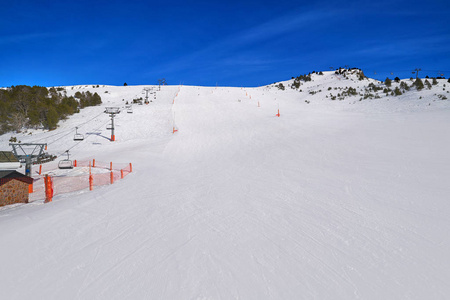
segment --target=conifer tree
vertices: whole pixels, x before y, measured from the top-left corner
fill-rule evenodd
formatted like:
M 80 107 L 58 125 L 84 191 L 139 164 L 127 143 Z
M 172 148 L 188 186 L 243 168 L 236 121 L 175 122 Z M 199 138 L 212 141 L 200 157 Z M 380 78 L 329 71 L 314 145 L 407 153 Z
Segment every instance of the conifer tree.
M 419 78 L 418 78 L 414 81 L 413 85 L 417 88 L 416 89 L 420 91 L 421 90 L 424 88 L 424 85 L 421 79 Z
M 391 85 L 391 80 L 387 77 L 385 81 L 385 85 L 388 87 L 392 86 Z

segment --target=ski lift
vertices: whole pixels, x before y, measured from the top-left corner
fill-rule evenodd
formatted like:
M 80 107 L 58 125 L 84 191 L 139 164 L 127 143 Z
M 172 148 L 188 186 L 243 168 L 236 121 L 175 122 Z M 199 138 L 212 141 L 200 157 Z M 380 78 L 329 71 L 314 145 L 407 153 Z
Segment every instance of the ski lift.
M 69 159 L 69 150 L 67 150 L 65 151 L 67 155 L 67 159 L 60 160 L 58 164 L 58 168 L 61 169 L 73 169 L 73 165 L 72 160 Z
M 82 141 L 84 140 L 84 136 L 83 135 L 78 133 L 77 131 L 78 127 L 76 127 L 76 134 L 74 136 L 74 141 Z

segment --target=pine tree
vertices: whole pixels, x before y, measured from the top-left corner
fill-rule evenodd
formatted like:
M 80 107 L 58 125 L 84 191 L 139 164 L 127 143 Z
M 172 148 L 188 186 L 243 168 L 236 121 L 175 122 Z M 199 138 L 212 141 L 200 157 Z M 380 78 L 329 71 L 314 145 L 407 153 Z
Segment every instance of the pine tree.
M 387 77 L 385 81 L 385 85 L 388 87 L 392 86 L 391 85 L 391 80 Z
M 416 89 L 420 91 L 421 90 L 424 88 L 424 85 L 421 79 L 419 78 L 418 78 L 414 81 L 413 85 L 417 88 Z
M 51 130 L 56 129 L 59 118 L 58 114 L 56 110 L 53 106 L 50 106 L 46 115 L 45 125 L 46 125 L 49 130 Z

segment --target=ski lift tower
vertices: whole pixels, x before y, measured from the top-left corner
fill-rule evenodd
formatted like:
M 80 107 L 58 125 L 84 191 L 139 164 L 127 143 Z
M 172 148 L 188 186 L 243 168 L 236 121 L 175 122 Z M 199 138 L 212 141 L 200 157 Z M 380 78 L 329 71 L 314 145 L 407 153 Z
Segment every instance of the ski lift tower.
M 161 78 L 163 79 L 158 79 L 158 85 L 159 85 L 158 89 L 160 92 L 160 86 L 162 85 L 166 85 L 166 81 L 165 78 Z
M 44 153 L 44 149 L 47 144 L 45 143 L 11 143 L 8 145 L 12 146 L 13 153 L 16 157 L 21 163 L 25 163 L 25 175 L 31 177 L 32 171 L 32 163 L 38 160 Z
M 111 142 L 115 141 L 114 125 L 114 121 L 115 115 L 120 113 L 120 108 L 118 107 L 105 107 L 105 111 L 104 112 L 108 114 L 111 118 L 111 127 L 107 129 L 110 129 L 111 131 Z
M 148 94 L 150 90 L 153 90 L 150 88 L 144 88 L 144 90 L 146 93 L 145 102 L 143 103 L 148 104 L 149 104 L 148 98 Z M 150 102 L 152 102 L 151 99 Z

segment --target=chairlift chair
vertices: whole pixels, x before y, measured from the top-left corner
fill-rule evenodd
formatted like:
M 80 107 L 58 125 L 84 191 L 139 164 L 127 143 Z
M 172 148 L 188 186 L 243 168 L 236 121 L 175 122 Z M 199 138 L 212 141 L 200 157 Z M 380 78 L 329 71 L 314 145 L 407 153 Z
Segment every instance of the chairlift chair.
M 58 168 L 61 169 L 73 169 L 73 165 L 72 160 L 69 159 L 69 152 L 68 150 L 66 151 L 67 155 L 67 159 L 60 160 L 58 164 Z
M 76 127 L 76 134 L 74 136 L 74 141 L 82 141 L 84 140 L 84 136 L 83 135 L 78 133 L 77 131 L 78 127 Z

